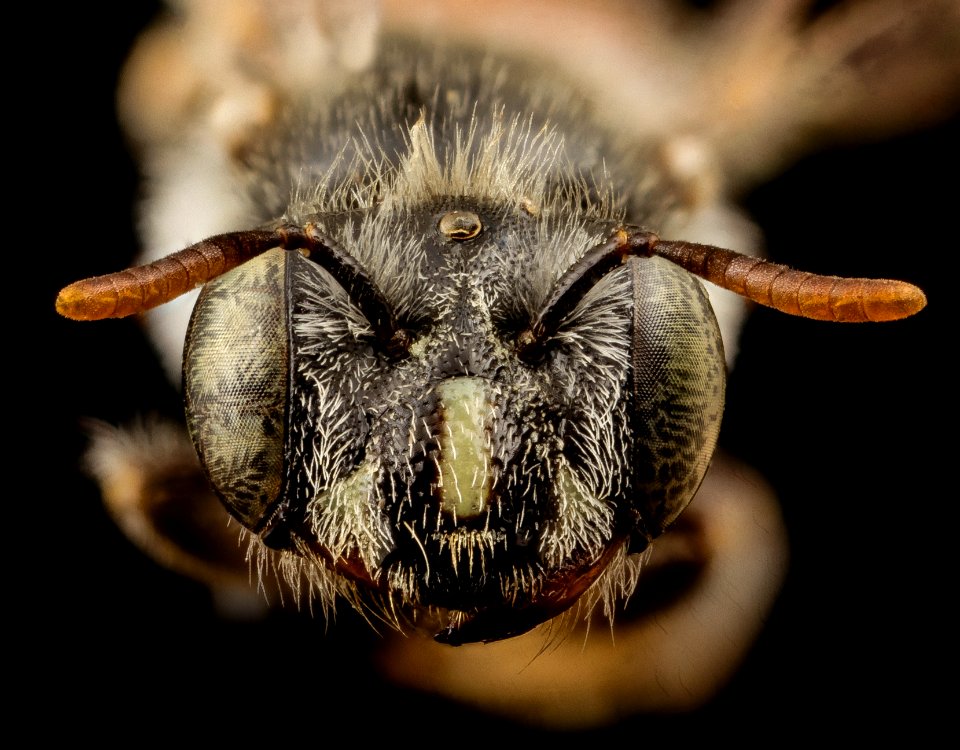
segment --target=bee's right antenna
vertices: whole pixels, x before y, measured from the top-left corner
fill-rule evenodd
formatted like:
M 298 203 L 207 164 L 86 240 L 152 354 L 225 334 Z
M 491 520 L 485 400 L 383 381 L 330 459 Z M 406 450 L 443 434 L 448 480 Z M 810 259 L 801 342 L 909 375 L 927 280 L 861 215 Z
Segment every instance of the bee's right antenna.
M 257 229 L 227 233 L 211 237 L 152 263 L 74 282 L 60 291 L 56 301 L 56 309 L 63 316 L 80 322 L 135 315 L 167 302 L 225 273 L 273 248 L 302 252 L 334 277 L 369 320 L 377 338 L 391 354 L 397 357 L 406 356 L 409 344 L 406 332 L 398 327 L 383 296 L 366 273 L 352 257 L 322 235 L 315 225 L 309 223 L 304 226 L 283 225 L 272 231 Z
M 264 230 L 251 230 L 214 236 L 149 264 L 75 282 L 61 290 L 56 301 L 56 309 L 63 316 L 74 320 L 85 321 L 124 317 L 140 313 L 167 302 L 224 273 L 273 247 L 280 245 L 282 240 L 278 233 Z

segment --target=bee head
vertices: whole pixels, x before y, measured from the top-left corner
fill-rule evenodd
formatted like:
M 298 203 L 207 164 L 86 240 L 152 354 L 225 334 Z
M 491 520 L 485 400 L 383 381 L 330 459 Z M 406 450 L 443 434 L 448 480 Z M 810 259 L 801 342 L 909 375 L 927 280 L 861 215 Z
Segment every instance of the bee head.
M 614 251 L 628 246 L 607 222 L 538 213 L 525 201 L 501 202 L 440 200 L 397 211 L 382 209 L 315 217 L 306 230 L 285 229 L 287 250 L 271 250 L 206 285 L 195 308 L 185 347 L 184 376 L 188 424 L 205 469 L 230 512 L 277 554 L 313 567 L 321 586 L 436 629 L 442 641 L 494 640 L 518 634 L 568 609 L 602 576 L 615 588 L 630 578 L 628 561 L 677 516 L 696 492 L 714 449 L 723 405 L 724 363 L 719 332 L 704 290 L 695 278 L 664 259 Z M 636 232 L 649 245 L 654 235 Z

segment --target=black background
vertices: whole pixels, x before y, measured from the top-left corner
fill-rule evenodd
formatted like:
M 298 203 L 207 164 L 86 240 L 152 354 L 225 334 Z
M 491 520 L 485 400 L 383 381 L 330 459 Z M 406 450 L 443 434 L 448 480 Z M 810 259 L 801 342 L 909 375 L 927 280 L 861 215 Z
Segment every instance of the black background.
M 930 306 L 912 320 L 882 325 L 842 326 L 800 320 L 758 309 L 745 327 L 741 357 L 730 382 L 722 445 L 760 469 L 778 490 L 790 535 L 792 559 L 787 581 L 766 628 L 732 683 L 710 705 L 692 714 L 637 718 L 589 737 L 681 738 L 719 730 L 729 737 L 789 737 L 798 732 L 867 736 L 902 727 L 922 733 L 937 721 L 942 696 L 934 683 L 954 662 L 948 630 L 950 520 L 955 377 L 946 377 L 957 336 L 947 333 L 954 276 L 958 122 L 880 142 L 817 153 L 750 194 L 744 204 L 764 230 L 774 260 L 823 273 L 907 279 L 927 290 Z M 15 545 L 25 545 L 9 575 L 17 584 L 8 607 L 26 627 L 13 648 L 26 663 L 20 698 L 69 723 L 72 731 L 110 735 L 135 718 L 140 732 L 185 731 L 193 721 L 226 737 L 234 732 L 305 733 L 325 742 L 338 726 L 360 737 L 417 735 L 422 742 L 458 741 L 455 733 L 525 739 L 536 732 L 382 684 L 360 656 L 370 636 L 347 614 L 325 635 L 323 626 L 288 612 L 254 624 L 219 621 L 203 589 L 154 565 L 131 546 L 106 517 L 93 484 L 77 469 L 84 442 L 81 419 L 91 415 L 117 424 L 143 413 L 179 414 L 178 399 L 133 320 L 84 325 L 58 319 L 52 308 L 57 288 L 77 278 L 123 268 L 137 249 L 131 214 L 138 179 L 113 117 L 116 75 L 136 30 L 152 16 L 153 4 L 108 10 L 79 9 L 45 19 L 36 52 L 50 70 L 29 86 L 25 122 L 40 135 L 38 173 L 26 176 L 20 228 L 42 218 L 44 230 L 31 238 L 29 345 L 31 366 L 18 372 L 30 395 L 26 438 L 11 473 L 27 479 L 15 493 Z

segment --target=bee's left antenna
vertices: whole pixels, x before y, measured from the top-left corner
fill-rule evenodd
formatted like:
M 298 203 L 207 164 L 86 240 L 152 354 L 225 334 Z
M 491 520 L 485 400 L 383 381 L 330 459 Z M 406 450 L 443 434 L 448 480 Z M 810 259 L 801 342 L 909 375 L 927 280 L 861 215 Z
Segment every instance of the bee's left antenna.
M 801 271 L 713 246 L 686 242 L 658 241 L 653 245 L 651 253 L 665 258 L 703 278 L 753 301 L 785 313 L 816 320 L 835 322 L 878 322 L 899 320 L 917 313 L 926 306 L 926 296 L 917 286 L 899 280 L 827 276 Z
M 785 313 L 816 320 L 835 322 L 878 322 L 899 320 L 920 312 L 928 303 L 924 294 L 916 285 L 897 280 L 827 276 L 802 271 L 714 246 L 680 241 L 667 241 L 646 230 L 636 227 L 625 227 L 618 230 L 610 241 L 593 249 L 567 274 L 579 277 L 593 273 L 593 267 L 610 267 L 610 260 L 635 256 L 660 256 L 717 285 L 753 301 Z M 573 288 L 577 279 L 569 281 L 564 277 L 561 281 Z

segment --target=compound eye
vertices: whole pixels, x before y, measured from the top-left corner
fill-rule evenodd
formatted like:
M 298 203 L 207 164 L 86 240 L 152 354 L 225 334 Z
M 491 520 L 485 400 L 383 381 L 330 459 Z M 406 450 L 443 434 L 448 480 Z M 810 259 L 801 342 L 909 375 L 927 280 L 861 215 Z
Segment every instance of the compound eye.
M 703 479 L 717 443 L 725 396 L 726 367 L 720 331 L 705 289 L 695 277 L 662 258 L 636 258 L 629 261 L 634 296 L 631 356 L 631 424 L 635 503 L 646 539 L 657 537 L 681 513 L 697 491 Z
M 247 528 L 259 532 L 269 520 L 281 498 L 284 467 L 283 455 L 289 366 L 285 288 L 285 270 L 289 253 L 276 248 L 205 284 L 191 318 L 184 349 L 184 394 L 188 429 L 207 475 L 230 513 Z

